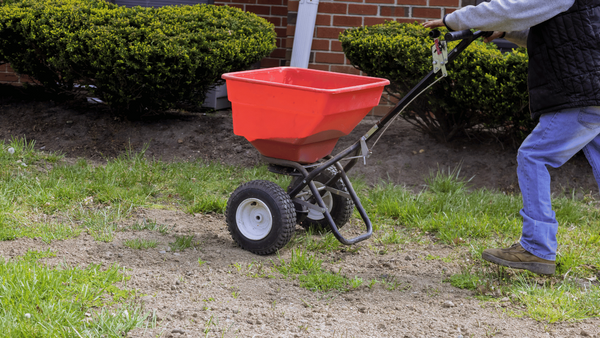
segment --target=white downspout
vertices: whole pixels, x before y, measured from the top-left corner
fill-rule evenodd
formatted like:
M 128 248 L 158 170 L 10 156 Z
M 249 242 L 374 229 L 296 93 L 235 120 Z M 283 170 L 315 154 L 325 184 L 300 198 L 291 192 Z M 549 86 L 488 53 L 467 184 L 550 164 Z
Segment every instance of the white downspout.
M 317 13 L 319 0 L 300 0 L 296 23 L 295 32 L 290 65 L 292 67 L 308 68 L 309 61 Z

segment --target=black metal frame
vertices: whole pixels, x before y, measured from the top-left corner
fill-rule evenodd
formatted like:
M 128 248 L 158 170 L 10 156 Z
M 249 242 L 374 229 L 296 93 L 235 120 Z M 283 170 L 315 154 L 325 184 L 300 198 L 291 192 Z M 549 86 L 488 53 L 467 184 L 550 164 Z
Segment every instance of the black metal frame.
M 320 212 L 324 214 L 335 237 L 342 243 L 346 245 L 351 245 L 367 239 L 372 235 L 372 224 L 346 174 L 357 162 L 363 145 L 380 132 L 382 128 L 398 114 L 415 98 L 435 80 L 437 74 L 432 70 L 413 88 L 382 118 L 365 134 L 356 142 L 334 156 L 327 156 L 317 165 L 313 164 L 305 165 L 292 161 L 262 156 L 264 160 L 270 164 L 269 170 L 276 173 L 294 176 L 300 176 L 304 179 L 297 185 L 289 190 L 288 194 L 295 203 L 304 204 L 295 197 L 307 186 L 308 186 L 316 200 Z M 351 198 L 366 226 L 366 232 L 356 237 L 348 239 L 341 234 L 325 205 L 322 196 L 327 191 Z M 466 31 L 450 32 L 445 35 L 445 41 L 463 40 L 447 55 L 449 64 L 477 38 L 489 36 L 492 32 L 478 31 L 474 33 L 466 29 Z M 325 183 L 326 189 L 320 193 L 313 181 L 318 175 L 331 166 L 335 166 L 337 174 Z M 346 187 L 347 193 L 330 187 L 328 183 L 335 182 L 341 178 Z M 346 165 L 342 166 L 340 161 L 349 156 L 353 156 Z M 435 38 L 440 35 L 438 30 L 432 30 L 430 36 Z

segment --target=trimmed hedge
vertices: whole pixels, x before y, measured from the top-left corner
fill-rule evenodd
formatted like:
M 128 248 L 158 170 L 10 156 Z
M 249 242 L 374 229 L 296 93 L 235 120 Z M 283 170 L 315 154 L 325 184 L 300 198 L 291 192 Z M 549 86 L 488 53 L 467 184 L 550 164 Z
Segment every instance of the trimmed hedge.
M 86 86 L 113 108 L 135 116 L 150 110 L 164 110 L 184 100 L 199 104 L 203 101 L 205 92 L 226 72 L 244 70 L 270 53 L 275 47 L 275 32 L 272 24 L 257 16 L 232 7 L 207 5 L 183 6 L 171 6 L 158 8 L 122 7 L 100 0 L 26 0 L 0 8 L 0 55 L 4 55 L 17 72 L 31 76 L 47 87 L 71 90 L 75 83 Z
M 449 76 L 437 83 L 412 103 L 403 114 L 403 117 L 417 128 L 441 141 L 448 141 L 459 135 L 463 135 L 476 131 L 488 131 L 517 140 L 523 139 L 533 127 L 533 122 L 530 117 L 528 101 L 527 80 L 528 57 L 524 49 L 502 54 L 493 44 L 486 44 L 481 41 L 475 41 L 447 67 Z M 431 47 L 434 41 L 428 37 L 429 30 L 418 24 L 401 24 L 394 21 L 374 26 L 348 29 L 340 34 L 340 39 L 345 54 L 355 67 L 372 76 L 387 78 L 391 83 L 388 92 L 397 94 L 400 98 L 417 84 L 432 68 Z M 452 41 L 449 45 L 449 50 L 458 43 Z

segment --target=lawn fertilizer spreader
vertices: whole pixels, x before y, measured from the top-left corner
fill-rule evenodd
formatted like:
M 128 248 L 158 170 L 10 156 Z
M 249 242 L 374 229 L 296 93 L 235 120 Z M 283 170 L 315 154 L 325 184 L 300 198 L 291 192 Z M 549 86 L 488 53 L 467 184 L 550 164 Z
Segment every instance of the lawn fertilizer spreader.
M 297 223 L 306 228 L 313 227 L 330 230 L 341 243 L 349 245 L 368 239 L 372 234 L 372 224 L 346 174 L 361 158 L 365 163 L 370 154 L 368 143 L 378 134 L 382 134 L 392 121 L 417 97 L 435 83 L 447 75 L 446 65 L 478 38 L 488 36 L 492 33 L 464 31 L 447 33 L 441 42 L 439 30 L 432 30 L 429 35 L 435 40 L 432 47 L 433 69 L 358 141 L 334 156 L 330 155 L 340 137 L 348 135 L 379 101 L 384 87 L 390 83 L 385 79 L 290 67 L 280 67 L 227 73 L 223 75 L 232 107 L 234 133 L 247 139 L 262 154 L 262 159 L 268 163 L 270 172 L 292 176 L 291 182 L 286 191 L 275 183 L 265 180 L 255 180 L 242 184 L 229 197 L 226 210 L 226 222 L 232 238 L 244 249 L 259 255 L 271 254 L 289 243 Z M 355 206 L 366 227 L 365 232 L 353 238 L 345 238 L 339 231 L 350 219 Z M 463 40 L 448 53 L 447 41 Z M 369 146 L 374 146 L 378 139 Z

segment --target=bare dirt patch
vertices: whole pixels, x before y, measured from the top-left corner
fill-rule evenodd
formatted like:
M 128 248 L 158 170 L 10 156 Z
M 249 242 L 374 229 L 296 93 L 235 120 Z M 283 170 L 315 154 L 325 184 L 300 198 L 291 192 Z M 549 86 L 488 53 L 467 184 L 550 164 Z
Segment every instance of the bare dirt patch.
M 547 324 L 507 315 L 507 310 L 518 312 L 519 306 L 501 298 L 496 302 L 480 302 L 473 292 L 455 288 L 442 280 L 461 269 L 457 263 L 425 258 L 429 256 L 460 256 L 465 252 L 453 247 L 430 243 L 399 246 L 386 252 L 377 252 L 375 241 L 359 243 L 360 250 L 338 250 L 323 256 L 325 267 L 350 277 L 359 276 L 366 281 L 360 288 L 345 293 L 309 291 L 300 287 L 297 280 L 283 278 L 271 268 L 278 256 L 257 256 L 237 248 L 228 233 L 223 215 L 193 215 L 171 210 L 138 210 L 122 227 L 150 219 L 171 229 L 167 234 L 147 231 L 118 231 L 111 243 L 96 242 L 85 233 L 74 239 L 47 244 L 38 239 L 24 238 L 0 243 L 0 255 L 9 258 L 24 254 L 29 249 L 45 250 L 49 248 L 58 256 L 44 260 L 49 264 L 65 263 L 75 265 L 116 263 L 128 269 L 131 280 L 126 284 L 146 295 L 140 300 L 146 309 L 155 311 L 159 319 L 157 328 L 131 331 L 131 337 L 253 337 L 483 337 L 499 335 L 510 337 L 549 337 L 598 336 L 600 320 L 590 319 L 576 323 Z M 179 114 L 130 122 L 111 115 L 104 107 L 80 102 L 58 102 L 48 99 L 32 100 L 24 98 L 8 87 L 0 87 L 0 139 L 25 137 L 36 142 L 36 148 L 48 151 L 60 151 L 70 158 L 82 157 L 99 163 L 122 154 L 129 149 L 135 152 L 147 148 L 145 155 L 169 161 L 201 159 L 243 166 L 260 164 L 260 156 L 244 138 L 233 135 L 230 112 Z M 461 177 L 472 178 L 471 187 L 517 192 L 516 169 L 516 149 L 493 142 L 485 144 L 475 140 L 441 144 L 410 129 L 406 123 L 398 120 L 380 140 L 366 166 L 358 165 L 350 176 L 361 176 L 370 183 L 387 180 L 419 190 L 430 170 L 449 170 L 462 163 Z M 575 190 L 578 194 L 598 191 L 591 172 L 583 156 L 578 156 L 564 167 L 553 171 L 553 187 L 556 192 Z M 194 235 L 199 245 L 181 252 L 167 251 L 177 235 Z M 337 148 L 349 146 L 376 121 L 367 117 L 349 136 L 342 139 Z M 160 246 L 147 250 L 133 250 L 124 245 L 125 240 L 137 238 L 157 240 Z M 394 288 L 384 283 L 376 283 L 369 289 L 367 281 L 372 279 L 394 281 Z M 292 251 L 286 249 L 280 254 L 288 260 Z M 262 266 L 268 276 L 262 276 L 258 269 Z

